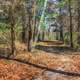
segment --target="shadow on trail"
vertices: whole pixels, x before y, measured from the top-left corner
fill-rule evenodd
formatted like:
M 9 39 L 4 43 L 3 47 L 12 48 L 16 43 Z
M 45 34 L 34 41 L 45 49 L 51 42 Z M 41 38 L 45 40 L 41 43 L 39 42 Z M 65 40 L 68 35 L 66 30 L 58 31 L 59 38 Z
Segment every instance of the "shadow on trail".
M 39 50 L 45 51 L 46 52 L 55 53 L 68 52 L 68 51 L 70 52 L 74 52 L 77 51 L 73 49 L 68 46 L 64 46 L 54 45 L 56 46 L 52 45 L 47 46 L 43 45 L 36 45 L 35 48 Z
M 42 69 L 45 71 L 49 71 L 55 73 L 57 73 L 69 76 L 80 77 L 80 73 L 73 72 L 69 72 L 58 70 L 53 69 L 46 67 L 35 64 L 24 60 L 17 59 L 5 57 L 0 57 L 0 59 L 4 59 L 16 61 L 21 63 L 29 65 L 37 68 Z

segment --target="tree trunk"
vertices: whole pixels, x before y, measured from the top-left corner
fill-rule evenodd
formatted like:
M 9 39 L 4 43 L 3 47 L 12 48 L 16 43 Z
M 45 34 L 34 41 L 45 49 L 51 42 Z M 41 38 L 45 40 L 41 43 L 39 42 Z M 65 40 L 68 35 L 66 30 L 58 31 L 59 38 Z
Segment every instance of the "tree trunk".
M 69 11 L 70 17 L 69 15 L 70 19 L 70 45 L 73 49 L 73 37 L 72 30 L 73 32 L 72 25 L 72 18 L 71 5 L 71 0 L 69 0 Z
M 59 40 L 59 36 L 57 35 L 59 35 L 57 30 L 56 35 L 56 40 Z
M 34 23 L 35 21 L 34 26 L 33 37 L 33 41 L 35 41 L 36 31 L 36 17 L 35 19 Z
M 63 34 L 63 27 L 61 25 L 60 36 L 60 41 L 64 41 Z
M 33 1 L 33 15 L 34 19 L 33 20 L 33 43 L 35 40 L 35 36 L 36 32 L 35 34 L 36 30 L 36 1 L 37 0 Z
M 31 21 L 31 15 L 29 13 L 29 17 L 28 30 L 28 41 L 27 39 L 28 43 L 27 41 L 28 46 L 27 47 L 29 48 L 27 48 L 30 53 L 31 49 L 31 44 L 32 34 Z
M 60 14 L 60 20 L 59 18 L 60 22 L 60 40 L 63 41 L 64 41 L 63 33 L 63 29 L 62 20 L 62 12 L 61 8 L 62 10 L 61 6 L 59 10 Z M 59 0 L 60 3 L 62 0 Z
M 11 55 L 15 55 L 15 22 L 14 11 L 10 5 L 9 10 L 9 19 L 11 32 Z
M 26 34 L 25 29 L 26 26 L 25 25 L 26 23 L 25 22 L 26 18 L 25 20 L 25 15 L 22 15 L 22 42 L 26 43 L 25 42 L 26 38 L 25 39 Z
M 22 21 L 22 42 L 26 43 L 27 41 L 27 36 L 26 38 L 27 34 L 27 28 L 28 20 L 27 13 L 25 5 L 22 5 L 22 15 L 21 13 Z
M 62 16 L 60 16 L 60 41 L 63 41 L 64 43 L 63 31 L 63 25 L 62 20 Z
M 80 46 L 80 1 L 76 1 L 78 2 L 78 35 L 77 42 Z
M 14 54 L 15 52 L 15 35 L 14 24 L 12 22 L 11 27 L 11 54 Z
M 46 32 L 42 31 L 42 41 L 44 41 L 45 33 Z

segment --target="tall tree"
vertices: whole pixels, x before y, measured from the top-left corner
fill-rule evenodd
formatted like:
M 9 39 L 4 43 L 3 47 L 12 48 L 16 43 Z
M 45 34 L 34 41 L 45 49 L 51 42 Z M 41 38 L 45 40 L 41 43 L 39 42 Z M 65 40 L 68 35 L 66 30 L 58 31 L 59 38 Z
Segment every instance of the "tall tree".
M 22 42 L 26 43 L 27 42 L 27 38 L 28 34 L 27 33 L 28 24 L 28 20 L 27 7 L 26 6 L 27 4 L 25 0 L 22 5 L 21 10 L 22 22 Z
M 32 35 L 32 0 L 30 0 L 28 4 L 29 5 L 27 9 L 28 19 L 28 31 L 27 29 L 28 35 L 27 46 L 28 48 L 27 49 L 30 53 L 31 49 L 31 45 Z
M 77 41 L 79 45 L 80 43 L 80 1 L 79 0 L 77 1 L 78 5 L 78 9 L 77 7 L 78 15 L 78 40 Z
M 63 34 L 63 27 L 62 16 L 62 8 L 61 7 L 63 6 L 60 6 L 59 10 L 60 16 L 60 40 L 63 41 L 64 41 Z M 63 0 L 59 0 L 60 4 L 62 1 Z
M 11 33 L 11 54 L 14 55 L 15 55 L 15 14 L 17 3 L 17 1 L 15 0 L 11 1 L 9 1 L 10 5 L 9 3 L 9 8 L 8 13 L 9 11 L 8 16 L 10 25 Z
M 72 15 L 71 2 L 73 0 L 68 0 L 69 4 L 69 11 L 70 23 L 70 46 L 73 47 L 73 35 L 72 30 L 73 32 L 72 21 Z

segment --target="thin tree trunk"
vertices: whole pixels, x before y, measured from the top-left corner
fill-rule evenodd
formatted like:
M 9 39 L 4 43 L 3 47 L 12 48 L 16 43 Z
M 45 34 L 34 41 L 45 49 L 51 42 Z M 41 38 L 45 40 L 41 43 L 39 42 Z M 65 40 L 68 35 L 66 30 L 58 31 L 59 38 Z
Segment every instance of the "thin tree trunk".
M 64 42 L 63 31 L 62 19 L 62 17 L 60 17 L 61 21 L 60 19 L 60 40 Z
M 26 43 L 25 42 L 26 38 L 25 39 L 26 34 L 25 29 L 25 25 L 26 23 L 25 22 L 26 18 L 25 20 L 25 15 L 22 15 L 22 42 Z
M 64 41 L 63 33 L 63 29 L 62 20 L 62 16 L 61 12 L 62 14 L 61 8 L 61 6 L 59 10 L 60 14 L 60 40 L 63 41 Z M 61 2 L 61 0 L 58 1 Z
M 78 1 L 78 37 L 77 42 L 80 46 L 80 1 Z
M 9 17 L 10 23 L 11 35 L 11 55 L 15 55 L 15 22 L 14 11 L 10 5 L 9 10 Z
M 59 35 L 57 31 L 56 34 L 56 40 L 59 40 L 58 34 Z
M 70 19 L 70 46 L 73 47 L 73 37 L 72 30 L 73 32 L 72 25 L 72 18 L 71 5 L 71 0 L 69 0 L 69 11 L 70 17 L 69 15 Z
M 63 41 L 64 41 L 63 34 L 63 27 L 61 27 L 60 34 L 60 40 Z
M 33 37 L 33 41 L 35 41 L 36 31 L 36 17 L 35 20 L 34 26 Z
M 26 9 L 25 5 L 22 5 L 22 15 L 21 13 L 22 19 L 22 42 L 26 43 L 27 41 L 27 29 L 28 25 L 27 27 L 28 22 L 28 18 Z
M 29 48 L 27 48 L 30 53 L 31 49 L 31 44 L 32 34 L 31 21 L 31 15 L 29 13 L 29 17 L 28 30 L 28 41 L 27 39 L 28 43 L 27 41 L 28 46 L 27 47 Z
M 45 33 L 46 32 L 42 31 L 42 41 L 44 41 Z
M 33 2 L 33 18 L 34 16 L 33 23 L 33 43 L 35 41 L 35 37 L 36 27 L 36 0 Z
M 11 24 L 11 53 L 14 54 L 15 52 L 15 35 L 14 24 Z

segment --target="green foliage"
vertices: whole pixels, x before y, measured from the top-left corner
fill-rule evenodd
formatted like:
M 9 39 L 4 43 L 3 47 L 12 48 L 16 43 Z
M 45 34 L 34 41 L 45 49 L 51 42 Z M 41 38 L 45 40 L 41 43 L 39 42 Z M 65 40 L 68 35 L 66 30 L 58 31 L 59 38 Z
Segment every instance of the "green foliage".
M 50 14 L 47 13 L 45 14 L 49 17 L 55 17 L 55 18 L 59 16 L 60 14 L 55 12 Z
M 45 30 L 45 26 L 46 28 L 45 24 L 46 23 L 41 23 L 41 30 Z
M 68 0 L 60 0 L 57 6 L 62 8 L 63 7 L 64 7 Z
M 0 21 L 0 32 L 7 31 L 8 29 L 8 25 L 5 23 L 1 23 Z
M 36 0 L 36 5 L 37 3 L 38 7 L 40 7 L 44 5 L 45 0 Z

